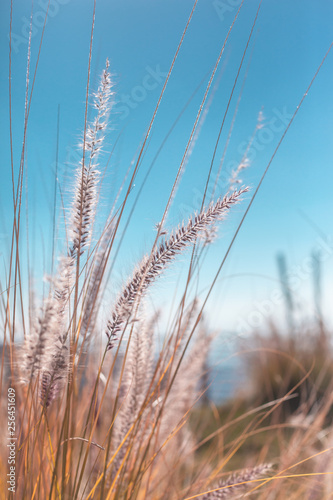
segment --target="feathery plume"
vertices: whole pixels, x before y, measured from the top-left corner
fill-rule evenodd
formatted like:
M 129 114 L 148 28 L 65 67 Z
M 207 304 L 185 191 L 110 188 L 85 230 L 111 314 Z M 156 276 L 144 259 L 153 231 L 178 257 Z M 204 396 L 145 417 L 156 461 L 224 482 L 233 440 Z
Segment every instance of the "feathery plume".
M 97 111 L 96 117 L 87 127 L 84 143 L 84 149 L 87 153 L 87 158 L 83 157 L 76 175 L 77 179 L 72 212 L 71 231 L 71 242 L 67 255 L 61 258 L 56 276 L 51 279 L 51 290 L 45 304 L 43 315 L 39 321 L 39 325 L 31 334 L 27 335 L 24 352 L 24 376 L 27 381 L 38 373 L 40 374 L 40 394 L 41 403 L 47 407 L 58 392 L 68 375 L 69 356 L 68 351 L 68 328 L 65 323 L 65 313 L 69 303 L 70 293 L 74 280 L 75 258 L 79 249 L 81 255 L 89 242 L 97 197 L 96 193 L 99 176 L 97 158 L 102 148 L 104 137 L 112 104 L 111 79 L 109 71 L 109 61 L 106 59 L 106 67 L 103 71 L 98 91 L 94 95 L 94 107 Z
M 242 179 L 239 178 L 241 172 L 246 169 L 250 166 L 250 161 L 248 155 L 253 142 L 256 135 L 257 131 L 264 127 L 264 117 L 263 110 L 260 110 L 259 115 L 258 113 L 257 123 L 253 133 L 247 145 L 246 149 L 242 158 L 238 166 L 231 173 L 229 180 L 229 184 L 228 193 L 229 193 L 234 189 L 236 185 L 242 184 Z
M 190 409 L 195 403 L 200 391 L 199 385 L 206 368 L 207 363 L 207 359 L 213 336 L 206 333 L 203 324 L 200 329 L 196 334 L 192 347 L 179 366 L 177 373 L 175 374 L 176 369 L 184 350 L 182 345 L 187 340 L 191 330 L 186 331 L 181 343 L 178 348 L 172 365 L 170 381 L 175 376 L 171 388 L 165 387 L 162 393 L 162 399 L 166 397 L 166 393 L 169 388 L 167 400 L 162 413 L 159 432 L 159 440 L 162 444 L 179 424 Z M 173 444 L 179 450 L 184 451 L 184 446 L 191 446 L 192 450 L 195 440 L 189 429 L 183 428 L 177 434 L 177 440 Z M 172 445 L 172 441 L 168 446 Z
M 59 338 L 50 348 L 50 364 L 47 366 L 47 355 L 45 358 L 45 365 L 41 371 L 40 390 L 39 395 L 41 404 L 47 408 L 61 391 L 67 379 L 69 371 L 69 357 L 68 348 L 64 339 L 62 340 Z
M 234 474 L 229 478 L 219 483 L 218 490 L 206 494 L 201 497 L 202 500 L 218 500 L 228 498 L 240 493 L 242 489 L 244 489 L 250 486 L 248 483 L 254 480 L 259 479 L 267 474 L 272 468 L 271 464 L 262 464 L 257 466 L 250 469 L 247 469 L 242 472 L 238 474 Z
M 49 329 L 53 330 L 55 326 L 54 301 L 49 297 L 45 302 L 45 307 L 43 315 L 33 327 L 32 331 L 27 336 L 24 343 L 23 352 L 23 381 L 28 383 L 30 379 L 36 375 L 42 367 L 42 361 L 45 354 L 45 350 L 48 337 Z
M 130 341 L 126 362 L 126 368 L 121 383 L 120 392 L 120 396 L 122 400 L 119 412 L 115 421 L 114 438 L 114 446 L 116 450 L 137 419 L 147 396 L 148 389 L 152 379 L 154 358 L 154 325 L 156 317 L 154 314 L 153 320 L 148 322 L 140 321 L 133 331 Z M 115 462 L 115 470 L 118 470 L 126 453 L 126 449 L 130 442 L 130 436 L 127 440 L 117 454 Z M 141 423 L 143 427 L 149 412 L 149 408 L 141 418 Z M 134 447 L 136 452 L 138 448 L 138 443 Z M 142 436 L 142 442 L 146 436 Z
M 93 121 L 87 125 L 87 129 L 83 143 L 84 151 L 84 155 L 76 174 L 76 184 L 75 193 L 72 211 L 72 220 L 70 225 L 73 244 L 72 250 L 73 254 L 79 250 L 81 255 L 85 248 L 88 244 L 91 236 L 92 225 L 97 199 L 97 186 L 100 175 L 98 168 L 98 156 L 102 149 L 110 111 L 113 103 L 112 99 L 113 93 L 111 90 L 112 86 L 111 77 L 109 70 L 109 62 L 107 58 L 105 68 L 102 73 L 101 80 L 98 90 L 94 95 L 94 107 L 97 111 L 97 115 Z
M 176 256 L 192 243 L 194 243 L 199 235 L 210 225 L 220 220 L 224 219 L 230 207 L 238 202 L 242 194 L 248 191 L 248 188 L 243 188 L 221 198 L 214 204 L 210 204 L 209 207 L 203 210 L 198 214 L 191 217 L 186 225 L 183 224 L 166 239 L 160 243 L 157 249 L 149 256 L 145 256 L 140 265 L 135 272 L 133 277 L 124 288 L 118 299 L 111 315 L 111 319 L 107 323 L 106 333 L 108 340 L 107 348 L 111 349 L 114 345 L 117 335 L 121 330 L 124 324 L 129 320 L 132 309 L 135 302 L 138 298 L 145 294 L 148 288 Z

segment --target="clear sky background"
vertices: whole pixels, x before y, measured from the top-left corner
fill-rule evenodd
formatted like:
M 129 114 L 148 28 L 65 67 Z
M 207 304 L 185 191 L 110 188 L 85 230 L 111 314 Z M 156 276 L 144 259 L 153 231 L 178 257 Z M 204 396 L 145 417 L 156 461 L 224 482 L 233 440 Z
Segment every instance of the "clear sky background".
M 230 254 L 207 308 L 212 325 L 222 330 L 243 333 L 269 316 L 283 319 L 283 302 L 276 296 L 279 289 L 276 254 L 285 253 L 299 309 L 305 316 L 312 316 L 314 308 L 311 262 L 311 252 L 321 250 L 323 306 L 327 320 L 332 321 L 333 226 L 332 168 L 333 101 L 332 97 L 333 51 L 328 57 L 274 160 Z M 245 184 L 255 188 L 288 122 L 332 41 L 333 3 L 322 0 L 263 0 L 258 19 L 221 138 L 213 169 L 213 179 L 217 172 L 246 70 L 247 76 L 224 165 L 224 173 L 239 161 L 256 125 L 259 112 L 263 109 L 263 126 L 249 152 L 251 164 L 242 177 Z M 78 144 L 83 131 L 88 58 L 93 2 L 89 0 L 51 0 L 50 13 L 45 32 L 36 79 L 28 127 L 26 164 L 31 262 L 37 285 L 45 272 L 50 270 L 57 110 L 60 103 L 59 179 L 63 187 L 65 200 L 70 199 L 73 176 L 80 154 Z M 136 157 L 192 6 L 191 0 L 97 0 L 95 32 L 93 45 L 91 91 L 95 89 L 106 58 L 110 59 L 116 101 L 101 167 L 105 167 L 110 152 L 117 143 L 106 171 L 101 200 L 101 220 L 106 215 L 130 163 Z M 119 255 L 111 287 L 113 292 L 131 272 L 138 259 L 149 249 L 155 236 L 154 225 L 161 217 L 212 69 L 240 2 L 236 0 L 199 0 L 156 119 L 149 144 L 131 195 L 133 201 L 157 151 L 189 98 L 194 96 L 160 153 L 143 190 Z M 226 47 L 214 85 L 214 97 L 174 201 L 167 224 L 170 229 L 178 224 L 191 207 L 197 209 L 209 168 L 220 125 L 259 3 L 255 0 L 246 0 Z M 10 10 L 9 2 L 0 2 L 1 46 L 1 183 L 0 187 L 1 279 L 5 283 L 12 221 L 8 97 L 8 41 Z M 15 170 L 17 174 L 22 143 L 28 30 L 31 6 L 28 0 L 13 0 L 12 107 Z M 217 243 L 210 248 L 202 270 L 199 286 L 202 296 L 213 278 L 250 199 L 251 193 L 232 212 L 227 223 L 222 225 Z M 152 299 L 156 305 L 172 298 L 177 282 L 185 279 L 189 257 L 182 256 L 155 288 Z M 32 67 L 36 64 L 46 0 L 34 1 Z M 224 194 L 226 183 L 217 189 L 217 195 Z M 27 215 L 24 209 L 22 224 L 25 232 Z M 59 232 L 58 251 L 64 247 Z M 26 249 L 23 235 L 22 250 Z

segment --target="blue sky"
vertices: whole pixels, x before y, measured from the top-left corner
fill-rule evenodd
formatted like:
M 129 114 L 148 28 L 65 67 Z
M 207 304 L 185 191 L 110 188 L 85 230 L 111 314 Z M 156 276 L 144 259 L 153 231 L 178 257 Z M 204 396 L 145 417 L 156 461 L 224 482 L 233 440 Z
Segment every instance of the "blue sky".
M 249 322 L 254 325 L 265 307 L 277 318 L 283 315 L 282 301 L 272 298 L 279 288 L 276 260 L 276 253 L 285 253 L 301 308 L 306 314 L 313 309 L 311 264 L 309 257 L 314 249 L 321 249 L 323 256 L 323 277 L 324 307 L 329 317 L 329 301 L 332 296 L 332 205 L 331 186 L 333 181 L 331 143 L 333 129 L 331 87 L 333 72 L 333 52 L 328 57 L 274 160 L 230 254 L 208 306 L 209 316 L 213 325 L 231 331 L 244 332 Z M 246 69 L 247 76 L 224 165 L 225 169 L 241 160 L 243 150 L 256 125 L 259 111 L 263 109 L 264 123 L 250 152 L 251 165 L 242 177 L 245 183 L 255 188 L 283 132 L 332 40 L 333 3 L 321 0 L 314 3 L 307 0 L 264 0 L 221 138 L 213 170 L 216 175 Z M 26 163 L 31 261 L 37 281 L 50 266 L 57 108 L 60 103 L 59 178 L 63 185 L 65 199 L 70 200 L 73 173 L 79 157 L 78 143 L 83 129 L 88 57 L 93 2 L 89 0 L 51 0 L 50 15 L 46 28 L 36 79 L 28 127 Z M 101 203 L 101 217 L 105 216 L 130 162 L 135 158 L 157 101 L 167 72 L 192 7 L 192 1 L 130 0 L 97 0 L 96 19 L 92 58 L 91 91 L 95 89 L 106 58 L 110 59 L 116 102 L 113 110 L 105 154 L 101 160 L 101 169 L 105 166 L 109 152 L 120 135 L 104 180 Z M 199 0 L 156 119 L 149 144 L 132 193 L 133 200 L 158 149 L 185 104 L 203 81 L 159 155 L 143 190 L 119 256 L 114 283 L 119 285 L 153 241 L 155 224 L 161 217 L 211 71 L 240 2 L 236 0 Z M 246 0 L 226 47 L 219 69 L 215 94 L 171 209 L 167 225 L 171 228 L 179 223 L 189 207 L 198 208 L 220 125 L 259 2 L 255 0 Z M 1 119 L 2 169 L 0 224 L 2 261 L 7 260 L 12 211 L 8 107 L 8 53 L 9 5 L 1 2 Z M 22 140 L 28 27 L 31 5 L 25 0 L 13 0 L 12 107 L 15 167 L 17 172 Z M 241 205 L 237 206 L 221 229 L 218 242 L 210 248 L 202 272 L 199 289 L 205 291 L 216 271 L 250 198 L 250 193 Z M 161 303 L 173 294 L 177 282 L 185 277 L 188 259 L 184 255 L 155 289 L 154 302 Z M 46 0 L 34 1 L 32 52 L 32 68 L 36 61 Z M 1 277 L 3 282 L 7 265 L 1 263 Z M 222 194 L 225 187 L 220 185 L 216 195 Z M 64 248 L 59 237 L 58 249 Z M 25 229 L 25 211 L 22 224 Z

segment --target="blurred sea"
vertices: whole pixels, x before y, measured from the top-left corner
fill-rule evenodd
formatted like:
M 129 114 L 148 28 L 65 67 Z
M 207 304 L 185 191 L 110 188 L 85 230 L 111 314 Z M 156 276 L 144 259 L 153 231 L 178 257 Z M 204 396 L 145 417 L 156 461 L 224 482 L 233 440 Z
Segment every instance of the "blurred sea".
M 216 404 L 220 404 L 233 397 L 245 387 L 246 379 L 245 367 L 244 361 L 240 355 L 234 343 L 230 342 L 222 342 L 217 339 L 213 344 L 210 353 L 208 361 L 208 382 L 210 385 L 208 391 L 208 398 L 212 400 Z

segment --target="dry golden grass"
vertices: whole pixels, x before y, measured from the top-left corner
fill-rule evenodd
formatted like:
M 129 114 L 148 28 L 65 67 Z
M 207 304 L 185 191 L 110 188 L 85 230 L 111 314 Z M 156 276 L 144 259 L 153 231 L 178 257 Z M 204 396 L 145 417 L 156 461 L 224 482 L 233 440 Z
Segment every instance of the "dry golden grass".
M 208 352 L 213 337 L 204 324 L 203 312 L 227 256 L 276 153 L 322 65 L 324 58 L 284 132 L 250 201 L 207 293 L 201 303 L 189 292 L 205 246 L 213 242 L 217 227 L 244 197 L 247 188 L 234 189 L 239 174 L 248 163 L 246 157 L 234 171 L 227 193 L 210 202 L 206 197 L 210 171 L 199 212 L 184 220 L 169 234 L 165 234 L 165 221 L 186 164 L 191 146 L 224 49 L 224 44 L 213 69 L 151 249 L 120 290 L 103 326 L 103 338 L 97 333 L 101 328 L 98 314 L 104 296 L 108 273 L 131 190 L 167 84 L 195 8 L 195 2 L 130 175 L 115 211 L 110 213 L 99 236 L 93 232 L 98 212 L 102 149 L 113 101 L 113 90 L 108 60 L 89 111 L 94 18 L 92 24 L 81 157 L 77 170 L 71 207 L 64 207 L 70 213 L 57 268 L 49 279 L 45 296 L 40 299 L 38 309 L 32 289 L 26 296 L 21 279 L 25 279 L 20 248 L 23 187 L 24 183 L 26 136 L 31 98 L 27 77 L 23 147 L 16 182 L 13 174 L 13 221 L 8 273 L 2 284 L 3 345 L 1 371 L 1 421 L 5 422 L 0 451 L 1 498 L 39 499 L 162 499 L 229 498 L 251 492 L 251 499 L 324 498 L 331 493 L 331 381 L 321 369 L 316 371 L 309 365 L 308 350 L 300 356 L 295 339 L 285 345 L 278 335 L 250 340 L 257 352 L 280 351 L 277 361 L 266 358 L 261 365 L 253 355 L 250 365 L 261 399 L 250 403 L 236 399 L 223 408 L 199 405 L 203 392 L 200 382 L 205 372 Z M 145 298 L 154 282 L 175 259 L 190 247 L 192 251 L 188 277 L 174 317 L 161 345 L 157 345 L 158 314 L 150 316 L 144 312 Z M 292 408 L 290 395 L 306 386 L 305 402 Z M 275 387 L 274 378 L 280 369 L 284 381 Z M 38 68 L 31 68 L 30 43 L 28 53 L 28 76 Z M 312 397 L 315 384 L 320 386 L 320 398 Z M 256 23 L 256 16 L 251 27 L 245 55 Z M 320 356 L 324 356 L 322 338 L 318 345 Z M 7 484 L 10 469 L 16 478 Z M 237 10 L 225 43 L 237 19 Z M 296 375 L 290 366 L 300 367 Z M 287 417 L 281 409 L 290 408 Z M 12 97 L 10 68 L 10 106 Z

